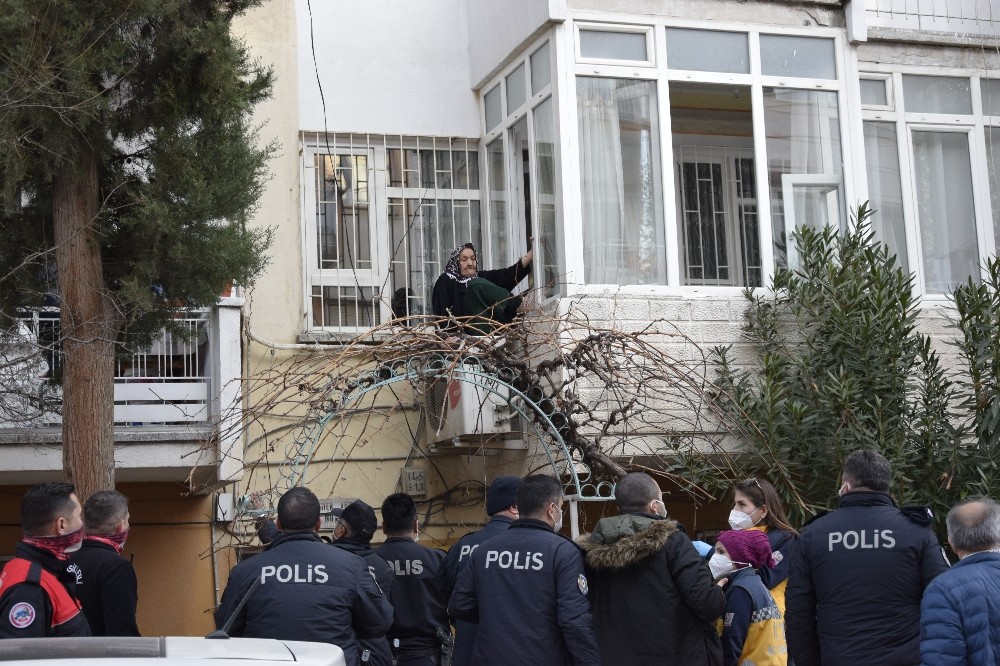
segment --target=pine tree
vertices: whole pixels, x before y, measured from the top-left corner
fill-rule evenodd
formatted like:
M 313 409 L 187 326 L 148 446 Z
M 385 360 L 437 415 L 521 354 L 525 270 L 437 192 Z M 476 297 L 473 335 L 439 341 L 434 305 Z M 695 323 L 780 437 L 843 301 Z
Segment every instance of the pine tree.
M 20 308 L 37 306 L 57 294 L 63 342 L 63 426 L 64 472 L 83 498 L 96 490 L 113 487 L 113 382 L 115 353 L 147 345 L 178 309 L 212 305 L 226 281 L 250 284 L 263 269 L 271 232 L 246 227 L 263 187 L 270 146 L 260 146 L 248 115 L 270 92 L 271 76 L 230 33 L 232 19 L 261 2 L 256 0 L 7 0 L 0 16 L 0 260 L 0 315 L 15 316 Z

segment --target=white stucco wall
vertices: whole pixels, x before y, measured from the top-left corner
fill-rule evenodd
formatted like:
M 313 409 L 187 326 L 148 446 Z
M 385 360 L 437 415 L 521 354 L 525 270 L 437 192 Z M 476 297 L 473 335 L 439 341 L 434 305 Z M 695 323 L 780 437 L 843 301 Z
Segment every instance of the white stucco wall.
M 300 128 L 305 131 L 323 131 L 445 136 L 479 136 L 478 99 L 470 85 L 466 0 L 435 0 L 431 2 L 407 3 L 390 0 L 366 0 L 362 2 L 311 2 L 312 16 L 305 0 L 296 1 L 298 39 L 299 112 Z M 317 78 L 317 69 L 325 103 L 325 114 Z
M 551 23 L 564 21 L 566 17 L 566 0 L 474 0 L 468 4 L 468 30 L 470 83 L 475 89 L 481 86 L 505 65 L 509 57 L 518 53 L 522 47 L 548 28 Z

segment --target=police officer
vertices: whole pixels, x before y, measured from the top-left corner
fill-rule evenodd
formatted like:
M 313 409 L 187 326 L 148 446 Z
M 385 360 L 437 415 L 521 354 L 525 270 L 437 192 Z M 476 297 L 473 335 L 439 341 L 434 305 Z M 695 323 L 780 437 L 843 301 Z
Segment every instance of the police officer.
M 521 478 L 516 476 L 503 476 L 495 478 L 486 492 L 486 509 L 490 519 L 487 525 L 478 531 L 464 536 L 448 551 L 438 577 L 438 583 L 445 599 L 449 599 L 460 572 L 466 567 L 472 554 L 481 543 L 492 537 L 507 531 L 513 521 L 518 518 L 518 510 L 516 504 L 516 495 L 521 483 Z M 472 666 L 472 651 L 478 626 L 474 623 L 455 620 L 455 643 L 452 658 L 452 666 Z
M 534 475 L 525 478 L 517 494 L 517 505 L 520 516 L 507 531 L 483 543 L 472 553 L 470 563 L 460 575 L 449 604 L 449 610 L 454 617 L 479 623 L 473 654 L 473 663 L 485 665 L 526 664 L 560 666 L 567 664 L 596 666 L 601 663 L 587 595 L 587 583 L 581 551 L 570 539 L 556 533 L 562 526 L 562 487 L 553 477 Z
M 228 634 L 238 636 L 333 643 L 342 648 L 348 666 L 358 666 L 360 653 L 358 638 L 370 638 L 384 635 L 392 622 L 392 609 L 387 600 L 377 589 L 365 563 L 360 557 L 324 543 L 316 533 L 321 523 L 319 500 L 305 487 L 297 487 L 286 492 L 278 502 L 277 527 L 280 533 L 262 553 L 240 563 L 233 569 L 215 617 L 217 626 L 221 628 L 227 621 L 234 620 Z M 249 600 L 235 618 L 236 606 L 249 594 Z
M 91 635 L 87 621 L 74 594 L 75 576 L 67 570 L 68 556 L 79 549 L 83 538 L 82 508 L 71 484 L 58 482 L 51 482 L 32 487 L 24 496 L 21 507 L 21 519 L 24 536 L 16 546 L 14 558 L 7 562 L 0 577 L 0 638 L 70 637 Z
M 920 664 L 920 605 L 923 592 L 931 580 L 949 567 L 931 528 L 929 511 L 925 508 L 900 510 L 888 494 L 891 477 L 889 461 L 874 450 L 858 450 L 847 456 L 843 467 L 839 509 L 816 518 L 802 529 L 798 551 L 793 555 L 786 597 L 786 631 L 789 655 L 797 666 L 832 666 L 874 664 L 887 666 Z
M 436 582 L 437 575 L 445 554 L 439 550 L 428 548 L 417 543 L 418 533 L 417 511 L 413 498 L 403 492 L 387 496 L 382 505 L 383 530 L 388 538 L 376 551 L 394 569 L 395 577 L 389 597 L 395 610 L 395 618 L 388 635 L 391 644 L 395 649 L 398 666 L 438 666 L 441 662 L 441 641 L 438 630 L 448 626 L 446 603 Z
M 388 598 L 394 578 L 394 570 L 377 552 L 371 545 L 371 541 L 377 528 L 377 521 L 374 510 L 366 503 L 360 500 L 356 500 L 343 509 L 334 509 L 333 514 L 338 519 L 333 533 L 334 538 L 333 545 L 362 558 L 382 594 Z M 361 663 L 373 666 L 392 666 L 392 658 L 388 639 L 384 635 L 361 640 Z

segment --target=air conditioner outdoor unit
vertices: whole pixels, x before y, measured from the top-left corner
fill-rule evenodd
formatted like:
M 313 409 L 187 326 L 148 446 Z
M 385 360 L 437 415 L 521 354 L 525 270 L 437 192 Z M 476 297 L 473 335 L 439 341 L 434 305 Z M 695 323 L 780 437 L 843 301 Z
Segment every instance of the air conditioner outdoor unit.
M 449 447 L 461 447 L 515 449 L 524 449 L 519 417 L 512 411 L 508 402 L 509 388 L 499 384 L 491 391 L 478 384 L 461 380 L 466 373 L 475 371 L 476 367 L 463 365 L 457 367 L 449 378 L 430 380 L 425 395 L 425 407 L 427 415 L 427 442 L 439 450 Z M 489 380 L 479 377 L 473 380 L 481 384 Z

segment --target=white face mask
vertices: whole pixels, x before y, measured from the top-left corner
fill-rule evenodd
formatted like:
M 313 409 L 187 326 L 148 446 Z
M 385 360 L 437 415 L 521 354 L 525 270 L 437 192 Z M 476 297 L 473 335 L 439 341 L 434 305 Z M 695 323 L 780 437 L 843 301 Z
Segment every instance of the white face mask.
M 850 492 L 850 485 L 845 481 L 839 489 L 838 492 L 838 496 L 842 496 Z
M 731 510 L 728 521 L 733 530 L 742 530 L 747 529 L 756 525 L 752 517 L 754 512 L 755 513 L 760 510 L 759 508 L 749 515 L 736 509 Z
M 709 565 L 713 578 L 717 579 L 726 576 L 734 571 L 734 565 L 731 559 L 727 556 L 721 553 L 716 553 L 709 559 Z
M 662 518 L 666 518 L 668 514 L 664 503 L 660 500 L 654 500 L 655 503 L 654 506 L 658 506 L 660 508 L 658 510 L 654 510 L 654 513 L 658 516 Z
M 555 532 L 559 532 L 563 525 L 563 516 L 562 511 L 558 511 L 556 518 L 552 518 L 551 513 L 549 517 L 553 519 L 554 524 L 553 529 Z

